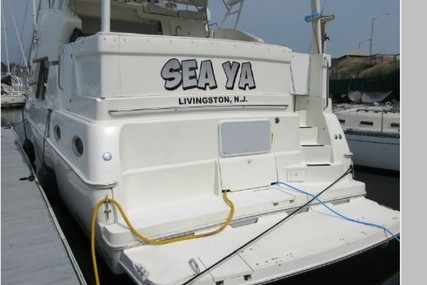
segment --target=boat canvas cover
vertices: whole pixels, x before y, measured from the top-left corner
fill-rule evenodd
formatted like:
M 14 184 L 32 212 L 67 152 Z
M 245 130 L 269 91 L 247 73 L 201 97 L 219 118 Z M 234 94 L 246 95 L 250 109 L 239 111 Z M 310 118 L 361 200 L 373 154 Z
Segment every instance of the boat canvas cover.
M 1 81 L 2 84 L 5 84 L 11 86 L 12 84 L 12 76 L 10 75 L 4 75 L 6 76 L 2 76 Z

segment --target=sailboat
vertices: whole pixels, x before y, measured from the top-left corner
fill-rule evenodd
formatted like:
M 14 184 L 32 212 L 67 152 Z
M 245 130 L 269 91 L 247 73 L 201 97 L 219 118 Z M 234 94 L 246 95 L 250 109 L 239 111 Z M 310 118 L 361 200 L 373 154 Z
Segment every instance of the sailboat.
M 1 76 L 1 108 L 8 108 L 23 107 L 26 99 L 27 91 L 27 85 L 25 81 L 26 77 L 26 74 L 16 71 L 16 65 L 13 72 L 10 67 L 8 44 L 8 39 L 4 14 L 4 10 L 3 6 L 1 10 L 2 14 L 2 21 L 3 31 L 5 42 L 7 72 Z M 14 28 L 17 34 L 18 34 L 15 17 L 11 8 L 9 0 L 5 0 L 9 5 L 9 10 L 13 20 Z M 19 35 L 17 37 L 19 46 L 23 56 L 25 64 L 25 70 L 28 70 L 28 67 L 22 47 L 22 45 Z M 25 78 L 23 81 L 23 77 Z
M 350 149 L 353 154 L 353 161 L 356 167 L 360 167 L 381 172 L 387 172 L 391 174 L 398 174 L 400 171 L 400 107 L 389 102 L 386 104 L 338 104 L 333 107 L 334 111 L 340 122 L 346 137 Z
M 303 273 L 361 253 L 400 238 L 400 213 L 366 198 L 365 184 L 353 178 L 352 155 L 327 93 L 330 56 L 324 53 L 323 28 L 331 18 L 320 14 L 318 0 L 311 0 L 312 9 L 305 20 L 313 27 L 315 49 L 313 53 L 298 53 L 287 47 L 266 43 L 255 35 L 232 28 L 210 25 L 211 18 L 207 0 L 142 1 L 58 0 L 48 2 L 48 8 L 39 12 L 35 41 L 33 45 L 31 74 L 35 83 L 24 110 L 22 145 L 37 173 L 38 180 L 52 202 L 59 197 L 91 240 L 94 280 L 100 284 L 97 255 L 101 256 L 114 274 L 128 274 L 136 284 L 261 284 Z M 226 1 L 227 17 L 240 16 L 244 0 Z

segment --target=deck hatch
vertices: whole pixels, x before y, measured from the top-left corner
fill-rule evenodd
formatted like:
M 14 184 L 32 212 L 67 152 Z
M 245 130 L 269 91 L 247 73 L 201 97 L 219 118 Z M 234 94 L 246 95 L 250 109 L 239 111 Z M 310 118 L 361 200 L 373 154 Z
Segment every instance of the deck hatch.
M 230 157 L 235 156 L 257 154 L 270 152 L 271 144 L 271 122 L 267 119 L 263 119 L 261 120 L 229 121 L 222 121 L 219 126 L 220 153 L 222 157 Z

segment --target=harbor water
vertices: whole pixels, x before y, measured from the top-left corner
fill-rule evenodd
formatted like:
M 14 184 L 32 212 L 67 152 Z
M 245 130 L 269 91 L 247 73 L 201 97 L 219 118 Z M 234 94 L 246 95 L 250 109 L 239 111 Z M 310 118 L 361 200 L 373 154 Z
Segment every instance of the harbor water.
M 392 241 L 385 245 L 371 250 L 343 261 L 288 278 L 284 281 L 287 285 L 298 284 L 343 284 L 350 285 L 354 284 L 373 285 L 395 285 L 400 284 L 400 247 L 398 241 Z M 76 259 L 86 279 L 88 285 L 95 285 L 93 271 L 89 238 L 84 234 L 60 199 L 52 207 Z M 393 209 L 400 210 L 400 180 L 399 173 L 388 173 L 380 172 L 374 169 L 355 168 L 355 179 L 366 183 L 367 197 L 368 198 Z M 98 268 L 101 285 L 133 285 L 135 284 L 126 274 L 118 275 L 113 274 L 98 255 Z M 22 120 L 22 109 L 16 108 L 14 109 L 2 109 L 2 115 L 1 126 L 11 126 Z M 284 284 L 283 280 L 271 284 Z
M 1 110 L 1 127 L 9 126 L 13 126 L 15 124 L 20 121 L 22 121 L 22 107 L 2 107 Z

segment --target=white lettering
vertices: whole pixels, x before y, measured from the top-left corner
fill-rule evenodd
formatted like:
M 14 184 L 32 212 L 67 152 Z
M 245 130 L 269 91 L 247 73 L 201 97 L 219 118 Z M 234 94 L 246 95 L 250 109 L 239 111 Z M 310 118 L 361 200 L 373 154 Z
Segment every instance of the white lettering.
M 166 62 L 161 71 L 161 76 L 165 81 L 164 87 L 168 90 L 175 90 L 181 86 L 185 90 L 196 88 L 204 90 L 210 89 L 214 89 L 218 88 L 212 61 L 210 60 L 201 61 L 199 74 L 198 71 L 198 62 L 194 59 L 184 60 L 180 62 L 177 58 L 172 58 Z M 252 89 L 256 88 L 251 62 L 245 62 L 241 64 L 237 62 L 232 62 L 228 61 L 221 64 L 226 77 L 225 88 L 229 90 L 234 89 L 237 77 L 240 69 L 240 74 L 238 87 L 243 90 Z
M 233 62 L 231 65 L 230 61 L 228 61 L 222 64 L 223 68 L 224 71 L 227 78 L 227 81 L 225 87 L 227 89 L 232 89 L 234 88 L 235 80 L 237 76 L 238 71 L 240 66 L 240 64 L 236 62 Z
M 202 61 L 200 67 L 200 72 L 198 80 L 198 88 L 205 90 L 206 90 L 208 85 L 210 89 L 214 89 L 217 88 L 217 85 L 214 72 L 213 70 L 212 61 L 208 60 L 204 61 Z
M 182 75 L 183 79 L 182 86 L 184 90 L 195 88 L 197 87 L 197 76 L 196 71 L 198 67 L 197 66 L 197 61 L 194 59 L 190 60 L 186 60 L 182 61 Z
M 182 81 L 181 69 L 181 65 L 179 61 L 175 58 L 172 58 L 164 65 L 161 71 L 161 76 L 165 81 L 165 86 L 164 84 L 165 89 L 170 90 L 174 90 L 180 86 Z
M 243 64 L 242 62 L 241 74 L 240 72 L 239 88 L 245 90 L 247 86 L 249 89 L 253 89 L 256 87 L 255 84 L 254 77 L 252 71 L 252 67 L 250 62 L 244 62 Z

